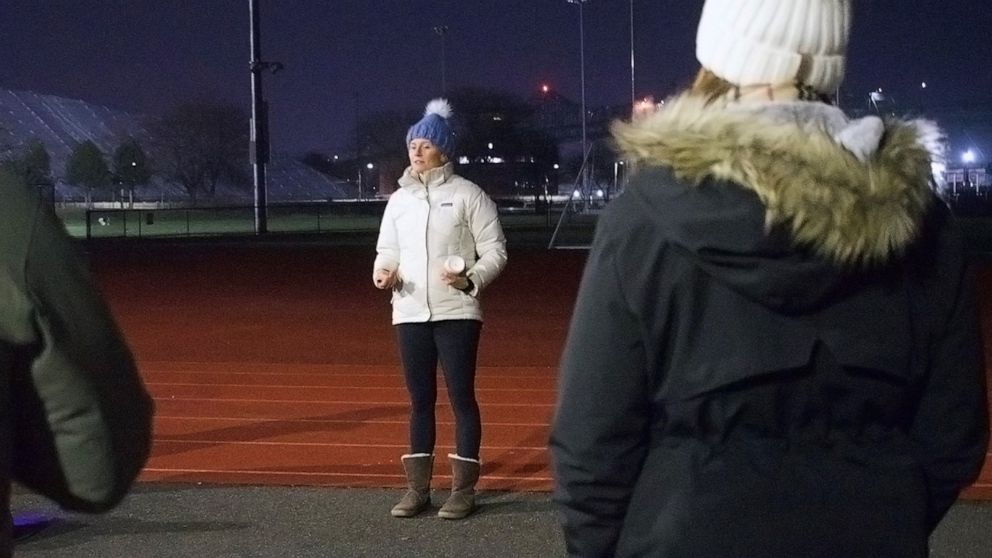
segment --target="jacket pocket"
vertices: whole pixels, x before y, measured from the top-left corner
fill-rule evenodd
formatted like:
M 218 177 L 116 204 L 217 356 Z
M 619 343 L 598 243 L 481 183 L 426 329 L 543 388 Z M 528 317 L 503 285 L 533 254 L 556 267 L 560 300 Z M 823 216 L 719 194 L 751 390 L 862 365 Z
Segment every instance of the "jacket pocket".
M 458 204 L 440 206 L 433 209 L 430 222 L 429 227 L 436 235 L 436 240 L 442 241 L 439 244 L 452 244 L 457 242 L 461 235 L 461 230 L 465 227 L 464 216 Z

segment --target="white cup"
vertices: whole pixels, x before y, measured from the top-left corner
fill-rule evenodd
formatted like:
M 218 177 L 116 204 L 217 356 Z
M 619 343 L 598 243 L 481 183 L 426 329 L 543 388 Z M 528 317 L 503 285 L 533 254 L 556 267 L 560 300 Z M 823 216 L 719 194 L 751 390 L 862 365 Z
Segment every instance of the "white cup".
M 448 272 L 454 274 L 459 275 L 465 271 L 466 264 L 463 258 L 457 255 L 453 255 L 447 257 L 444 261 L 444 269 Z

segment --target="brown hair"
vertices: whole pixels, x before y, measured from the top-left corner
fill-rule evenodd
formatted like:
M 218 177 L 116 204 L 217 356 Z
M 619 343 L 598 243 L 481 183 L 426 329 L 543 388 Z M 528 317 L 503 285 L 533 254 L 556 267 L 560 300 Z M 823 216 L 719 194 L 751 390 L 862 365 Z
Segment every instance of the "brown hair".
M 706 68 L 701 67 L 688 91 L 693 94 L 704 97 L 708 105 L 709 104 L 733 91 L 739 96 L 739 87 L 732 83 L 718 76 Z M 799 92 L 799 99 L 809 101 L 817 101 L 833 105 L 833 100 L 829 95 L 821 93 L 807 85 L 797 82 L 795 86 Z
M 692 94 L 704 97 L 708 105 L 709 104 L 728 93 L 737 89 L 735 85 L 704 68 L 700 68 L 689 90 Z

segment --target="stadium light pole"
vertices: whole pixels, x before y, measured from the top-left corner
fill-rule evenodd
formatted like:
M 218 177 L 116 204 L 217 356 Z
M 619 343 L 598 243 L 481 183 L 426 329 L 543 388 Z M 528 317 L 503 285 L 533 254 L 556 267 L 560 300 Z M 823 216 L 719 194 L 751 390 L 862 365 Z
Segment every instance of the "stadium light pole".
M 250 34 L 251 52 L 250 70 L 252 75 L 251 84 L 252 104 L 250 158 L 253 165 L 254 191 L 254 225 L 256 234 L 266 234 L 267 228 L 266 165 L 268 158 L 267 110 L 262 95 L 262 82 L 261 73 L 264 68 L 261 58 L 259 8 L 259 0 L 249 0 L 251 30 Z
M 587 132 L 586 119 L 587 115 L 586 104 L 585 73 L 584 40 L 584 21 L 583 6 L 588 0 L 565 0 L 571 4 L 577 4 L 579 9 L 579 27 L 580 49 L 580 72 L 581 106 L 582 114 L 581 118 L 582 134 L 582 192 L 584 196 L 588 188 L 587 180 L 588 170 L 586 166 L 587 160 Z
M 446 60 L 445 51 L 446 43 L 446 34 L 449 28 L 445 25 L 433 26 L 433 32 L 439 36 L 441 40 L 441 91 L 442 95 L 446 95 Z
M 256 234 L 265 234 L 267 230 L 267 205 L 266 166 L 269 160 L 268 106 L 262 95 L 262 72 L 268 69 L 274 74 L 284 68 L 281 62 L 265 62 L 261 58 L 259 0 L 249 0 L 250 22 L 250 41 L 251 57 L 250 61 L 252 106 L 249 153 L 254 172 L 254 222 Z
M 630 63 L 631 85 L 631 103 L 632 111 L 635 104 L 635 72 L 634 25 L 634 0 L 630 0 L 629 4 L 630 26 Z

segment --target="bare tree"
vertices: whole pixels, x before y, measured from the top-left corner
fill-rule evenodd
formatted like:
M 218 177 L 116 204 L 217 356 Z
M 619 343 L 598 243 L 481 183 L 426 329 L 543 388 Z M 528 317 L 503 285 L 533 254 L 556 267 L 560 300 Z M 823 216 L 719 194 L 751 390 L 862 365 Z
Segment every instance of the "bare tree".
M 21 154 L 9 149 L 8 154 L 0 165 L 5 169 L 19 177 L 27 184 L 40 188 L 50 188 L 52 185 L 50 156 L 44 144 L 38 140 L 32 140 Z
M 198 195 L 203 194 L 212 199 L 216 196 L 217 187 L 223 180 L 235 186 L 248 186 L 246 173 L 249 124 L 247 114 L 236 106 L 219 103 L 196 102 L 183 104 L 150 123 L 156 163 L 166 177 L 178 183 L 184 188 L 193 204 L 197 203 Z
M 73 150 L 66 165 L 66 178 L 68 182 L 84 188 L 87 207 L 92 206 L 92 195 L 94 190 L 105 188 L 111 184 L 111 175 L 103 154 L 97 145 L 91 141 L 86 141 L 77 145 Z
M 418 112 L 382 111 L 365 115 L 357 122 L 353 132 L 353 147 L 358 160 L 375 160 L 380 161 L 393 158 L 405 159 L 405 136 L 409 126 L 419 118 Z

